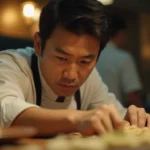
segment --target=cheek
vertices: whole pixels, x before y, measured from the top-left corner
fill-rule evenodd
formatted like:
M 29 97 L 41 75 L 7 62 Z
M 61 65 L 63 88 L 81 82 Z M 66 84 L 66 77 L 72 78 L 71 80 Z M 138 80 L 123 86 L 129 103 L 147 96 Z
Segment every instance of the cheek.
M 52 72 L 56 70 L 54 68 L 56 67 L 55 64 L 51 58 L 44 56 L 46 57 L 41 58 L 41 69 L 45 72 Z
M 41 65 L 41 70 L 42 74 L 47 81 L 48 79 L 48 82 L 55 82 L 61 78 L 62 71 L 63 69 L 61 65 L 62 64 L 59 64 L 51 57 L 52 58 L 44 57 L 41 59 L 40 67 Z
M 90 67 L 82 69 L 80 76 L 80 80 L 83 80 L 80 82 L 84 82 L 88 77 L 92 71 L 94 67 L 95 66 L 90 66 Z
M 57 66 L 58 67 L 54 67 L 52 71 L 53 73 L 52 72 L 51 76 L 53 80 L 58 80 L 56 81 L 60 80 L 60 79 L 62 75 L 62 68 Z

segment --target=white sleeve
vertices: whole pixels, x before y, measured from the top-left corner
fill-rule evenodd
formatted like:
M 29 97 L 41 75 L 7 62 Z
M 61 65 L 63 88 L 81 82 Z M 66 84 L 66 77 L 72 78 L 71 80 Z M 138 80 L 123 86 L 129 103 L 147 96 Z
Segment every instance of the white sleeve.
M 123 92 L 128 93 L 134 91 L 141 90 L 142 88 L 142 84 L 141 84 L 139 76 L 137 70 L 135 63 L 133 59 L 130 55 L 127 55 L 125 60 L 122 64 L 120 70 L 121 86 L 123 88 Z
M 119 112 L 120 112 L 120 113 L 123 118 L 126 112 L 126 110 L 120 103 L 116 98 L 114 94 L 108 92 L 108 88 L 107 87 L 103 82 L 101 78 L 96 69 L 94 69 L 94 70 L 91 77 L 90 77 L 92 81 L 91 84 L 92 82 L 91 86 L 94 86 L 90 89 L 93 89 L 93 93 L 91 97 L 91 102 L 89 106 L 89 109 L 93 109 L 98 107 L 104 104 L 114 104 Z M 90 93 L 92 93 L 91 91 Z
M 28 108 L 31 107 L 38 107 L 38 106 L 26 102 L 25 99 L 23 92 L 20 86 L 20 80 L 24 80 L 20 78 L 21 71 L 19 71 L 19 66 L 16 70 L 17 67 L 13 64 L 14 63 L 10 64 L 11 62 L 8 63 L 7 60 L 1 58 L 0 61 L 0 126 L 3 127 L 9 127 L 17 116 L 23 111 Z

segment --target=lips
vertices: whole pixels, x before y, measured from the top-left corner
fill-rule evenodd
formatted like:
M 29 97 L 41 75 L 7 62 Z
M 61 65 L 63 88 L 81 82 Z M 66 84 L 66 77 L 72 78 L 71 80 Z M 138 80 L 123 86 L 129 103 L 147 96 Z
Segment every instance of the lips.
M 76 88 L 78 86 L 73 85 L 69 85 L 59 84 L 60 86 L 68 88 Z

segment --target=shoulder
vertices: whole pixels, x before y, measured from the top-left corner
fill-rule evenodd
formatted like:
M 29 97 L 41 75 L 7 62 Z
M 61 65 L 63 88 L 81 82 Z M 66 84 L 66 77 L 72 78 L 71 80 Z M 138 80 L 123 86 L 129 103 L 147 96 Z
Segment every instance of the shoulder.
M 18 54 L 27 60 L 30 65 L 31 62 L 31 57 L 34 52 L 34 49 L 30 47 L 26 47 L 25 49 L 17 49 L 16 52 Z
M 11 61 L 11 60 L 17 63 L 23 64 L 20 62 L 27 62 L 29 65 L 31 62 L 31 57 L 34 52 L 34 49 L 29 47 L 28 47 L 24 49 L 15 49 L 17 50 L 11 49 L 5 50 L 0 52 L 0 58 L 1 62 L 2 60 L 6 60 L 2 62 Z
M 12 50 L 14 49 L 5 50 L 0 52 L 0 66 L 4 66 L 9 69 L 19 69 L 24 70 L 24 68 L 30 68 L 31 58 L 32 55 L 34 51 L 34 49 L 30 48 L 26 48 L 24 49 L 20 49 Z

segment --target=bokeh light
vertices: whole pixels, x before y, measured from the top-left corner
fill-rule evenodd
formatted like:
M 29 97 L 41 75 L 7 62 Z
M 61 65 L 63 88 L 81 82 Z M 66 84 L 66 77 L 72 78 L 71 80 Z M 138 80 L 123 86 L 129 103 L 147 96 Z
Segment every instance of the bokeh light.
M 35 12 L 35 8 L 34 4 L 30 3 L 26 3 L 25 5 L 24 3 L 23 10 L 23 15 L 26 17 L 33 17 Z
M 97 0 L 99 1 L 104 5 L 110 5 L 114 3 L 114 0 Z

